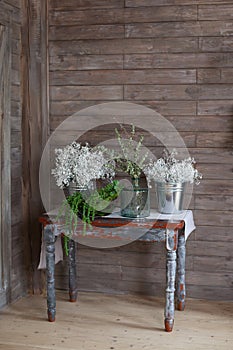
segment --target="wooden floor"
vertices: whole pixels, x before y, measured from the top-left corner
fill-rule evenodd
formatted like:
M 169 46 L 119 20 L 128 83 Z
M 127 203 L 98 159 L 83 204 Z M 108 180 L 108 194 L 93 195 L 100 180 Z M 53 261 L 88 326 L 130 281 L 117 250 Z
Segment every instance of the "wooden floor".
M 124 295 L 116 296 L 93 293 L 80 293 L 78 303 L 67 302 L 67 293 L 59 292 L 57 296 L 57 319 L 55 323 L 49 323 L 46 319 L 46 299 L 41 296 L 31 296 L 23 299 L 0 312 L 0 349 L 9 350 L 35 350 L 46 349 L 71 350 L 83 349 L 87 350 L 128 349 L 136 350 L 173 349 L 217 350 L 232 349 L 233 339 L 233 303 L 198 301 L 200 300 L 188 300 L 184 312 L 176 311 L 174 329 L 172 333 L 166 333 L 163 329 L 163 300 L 158 298 L 138 296 L 128 296 Z

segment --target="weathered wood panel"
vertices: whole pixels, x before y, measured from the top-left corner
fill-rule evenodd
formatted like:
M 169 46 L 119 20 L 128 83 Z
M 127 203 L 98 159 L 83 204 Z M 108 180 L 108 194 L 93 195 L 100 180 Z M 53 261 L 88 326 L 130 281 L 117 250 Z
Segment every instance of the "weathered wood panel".
M 189 150 L 191 155 L 195 158 L 198 164 L 202 163 L 215 164 L 232 164 L 232 159 L 233 155 L 232 152 L 232 148 L 227 149 L 223 148 L 195 148 Z
M 125 2 L 125 6 L 130 7 L 138 7 L 151 6 L 155 6 L 155 10 L 156 10 L 156 6 L 164 5 L 188 5 L 193 4 L 197 5 L 204 4 L 225 4 L 232 3 L 232 0 L 155 0 L 126 0 Z
M 210 210 L 220 210 L 218 209 L 225 210 L 232 210 L 233 206 L 233 200 L 232 196 L 228 195 L 216 195 L 218 194 L 213 195 L 209 195 L 203 194 L 205 195 L 195 195 L 195 208 L 197 209 L 201 209 L 205 210 L 207 208 Z M 232 173 L 232 168 L 231 170 L 231 180 L 233 176 Z
M 203 257 L 195 256 L 194 258 L 193 256 L 195 268 L 198 271 L 204 271 L 211 272 L 214 277 L 215 273 L 215 272 L 219 272 L 223 273 L 232 272 L 232 260 L 227 258 L 228 257 L 221 257 L 217 260 L 213 257 Z
M 232 122 L 232 117 L 230 116 L 185 116 L 181 114 L 179 117 L 179 111 L 177 114 L 175 109 L 173 112 L 177 115 L 175 116 L 169 116 L 168 114 L 167 119 L 180 131 L 188 131 L 199 132 L 201 129 L 201 132 L 219 132 L 219 130 L 228 132 L 231 128 Z
M 22 92 L 23 99 L 22 104 L 23 119 L 22 120 L 22 129 L 23 137 L 22 141 L 23 159 L 23 174 L 22 178 L 23 196 L 23 228 L 25 239 L 25 248 L 28 254 L 25 258 L 25 262 L 28 272 L 29 288 L 35 292 L 41 292 L 41 286 L 40 273 L 37 269 L 39 260 L 41 240 L 41 230 L 38 219 L 43 209 L 40 197 L 39 182 L 39 168 L 43 147 L 46 141 L 46 137 L 49 129 L 47 124 L 48 120 L 48 103 L 47 98 L 48 94 L 47 63 L 47 45 L 48 37 L 47 33 L 48 29 L 47 19 L 48 14 L 47 1 L 27 0 L 23 0 L 22 5 Z
M 209 226 L 199 226 L 198 230 L 195 234 L 197 240 L 202 241 L 208 241 L 215 242 L 217 245 L 219 241 L 224 242 L 227 244 L 227 242 L 231 242 L 233 241 L 233 237 L 232 232 L 229 228 L 225 226 L 219 227 L 216 229 L 213 227 L 210 228 Z M 230 256 L 230 260 L 228 256 L 229 261 L 231 261 L 231 257 Z
M 68 86 L 64 87 L 52 86 L 50 91 L 51 93 L 51 97 L 54 101 L 59 100 L 65 100 L 67 99 L 76 100 L 123 100 L 123 86 L 114 86 L 111 85 L 107 86 L 104 85 L 100 86 Z
M 229 230 L 232 230 L 233 224 L 233 217 L 232 213 L 228 210 L 225 211 L 220 208 L 216 211 L 209 211 L 208 209 L 204 210 L 195 210 L 195 219 L 196 225 L 203 225 L 203 226 L 207 225 L 216 227 L 221 226 L 225 225 L 229 227 Z M 222 192 L 226 194 L 227 194 L 227 190 Z M 232 195 L 232 191 L 229 191 L 228 193 Z M 218 247 L 217 250 L 219 250 L 219 247 L 220 243 L 218 243 Z M 226 249 L 226 247 L 224 244 L 224 249 Z M 208 190 L 207 193 L 208 195 Z
M 207 68 L 205 69 L 198 69 L 197 74 L 197 82 L 206 84 L 209 83 L 218 83 L 225 82 L 225 83 L 228 82 L 223 80 L 225 79 L 222 79 L 221 69 L 219 68 Z
M 228 101 L 223 99 L 215 100 L 217 101 L 212 101 L 212 96 L 209 96 L 210 100 L 206 101 L 198 101 L 198 114 L 201 115 L 221 115 L 219 116 L 226 115 L 232 115 L 233 113 L 233 101 Z
M 75 25 L 78 23 L 81 25 L 111 24 L 116 23 L 116 24 L 123 23 L 135 23 L 140 22 L 144 23 L 148 22 L 177 21 L 182 21 L 197 20 L 197 6 L 172 6 L 166 7 L 162 6 L 156 8 L 155 12 L 153 8 L 126 8 L 112 9 L 110 7 L 107 11 L 100 9 L 80 11 L 57 11 L 55 10 L 51 12 L 50 17 L 50 24 L 57 26 L 68 26 Z
M 51 26 L 50 29 L 50 33 L 51 37 L 59 36 L 61 40 L 65 40 L 69 37 L 69 40 L 82 39 L 106 39 L 123 38 L 124 36 L 124 26 L 119 24 L 114 24 L 116 25 L 91 25 L 75 26 L 75 28 L 71 27 L 65 27 L 67 26 L 59 27 Z
M 168 54 L 139 54 L 125 55 L 124 66 L 126 69 L 147 68 L 149 69 L 154 68 L 190 68 L 213 67 L 232 67 L 233 61 L 232 54 L 230 53 L 178 53 L 174 54 L 174 53 Z
M 146 53 L 181 52 L 183 53 L 197 51 L 198 49 L 198 38 L 183 37 L 181 38 L 164 38 L 162 41 L 160 38 L 142 39 L 130 39 L 126 38 L 113 40 L 104 38 L 101 40 L 96 39 L 92 40 L 76 40 L 73 45 L 69 44 L 70 36 L 65 40 L 57 40 L 61 38 L 52 34 L 52 30 L 50 33 L 50 41 L 49 50 L 51 56 L 66 56 L 67 54 L 76 56 L 77 55 L 96 55 L 117 54 Z
M 233 137 L 232 132 L 222 133 L 224 132 L 212 133 L 208 133 L 204 132 L 206 133 L 201 133 L 197 135 L 197 147 L 222 147 L 228 148 L 233 147 Z
M 201 37 L 199 39 L 199 45 L 200 51 L 213 52 L 225 52 L 223 51 L 229 52 L 233 51 L 233 37 L 231 36 L 219 36 L 215 37 L 207 37 L 209 38 Z
M 209 164 L 198 164 L 198 168 L 202 174 L 204 174 L 206 179 L 226 179 L 224 180 L 231 179 L 232 181 L 233 177 L 233 167 L 231 163 L 229 164 L 227 163 L 223 165 L 224 164 L 211 164 L 207 163 Z
M 151 108 L 165 116 L 175 115 L 180 116 L 192 116 L 196 115 L 196 102 L 190 101 L 138 101 L 139 104 L 142 104 L 150 108 Z M 56 117 L 60 115 L 64 117 L 69 116 L 78 111 L 85 108 L 96 104 L 105 101 L 74 101 L 65 100 L 61 101 L 51 101 L 50 110 L 52 117 L 52 123 L 53 121 L 53 117 Z M 221 119 L 217 117 L 209 117 L 211 122 L 211 126 L 215 125 L 217 129 L 213 129 L 218 131 L 219 129 L 218 124 L 219 126 L 221 122 L 222 127 L 228 129 L 229 125 L 231 125 L 231 117 L 221 117 Z M 204 118 L 200 117 L 197 121 L 197 123 L 203 121 L 202 125 L 206 125 L 205 124 Z M 186 122 L 189 123 L 194 122 L 194 118 L 187 117 L 188 121 Z M 180 124 L 182 126 L 186 119 L 181 119 Z M 170 120 L 173 122 L 173 119 Z M 209 130 L 207 127 L 207 131 Z
M 216 20 L 229 20 L 233 19 L 233 4 L 223 4 L 225 3 L 218 5 L 210 4 L 212 5 L 200 5 L 198 8 L 198 19 L 201 20 L 211 20 L 209 21 Z
M 59 55 L 55 57 L 52 56 L 50 60 L 50 71 L 56 70 L 55 71 L 59 70 L 63 71 L 68 70 L 76 71 L 77 70 L 94 70 L 108 69 L 112 70 L 117 69 L 123 69 L 123 55 L 79 55 L 73 56 L 75 55 Z M 83 74 L 80 74 L 81 76 L 86 74 L 91 80 L 91 73 L 87 73 L 83 72 Z M 78 83 L 81 84 L 81 82 Z
M 99 69 L 98 71 L 80 71 L 82 72 L 73 71 L 51 72 L 50 77 L 51 85 L 105 85 L 140 84 L 167 84 L 168 82 L 171 84 L 196 83 L 196 70 L 173 69 L 155 70 L 117 70 L 113 69 L 109 70 L 103 70 Z M 90 65 L 90 69 L 92 69 Z
M 233 246 L 233 242 L 228 242 L 227 244 L 224 242 L 218 241 L 218 247 L 216 250 L 216 242 L 206 241 L 199 241 L 195 240 L 197 241 L 189 241 L 187 245 L 187 249 L 188 253 L 194 256 L 204 257 L 215 257 L 216 259 L 220 257 L 226 257 L 230 258 L 232 255 L 231 250 Z M 219 236 L 220 234 L 221 228 L 216 227 L 216 230 L 219 230 Z M 213 214 L 218 212 L 216 212 L 214 210 Z M 218 225 L 216 225 L 220 227 L 222 226 Z M 211 230 L 210 233 L 208 234 L 211 234 Z
M 208 180 L 203 179 L 199 185 L 195 187 L 195 194 L 206 194 L 204 195 L 213 194 L 219 194 L 232 195 L 233 191 L 233 179 L 228 181 L 225 181 L 225 179 L 217 180 L 208 179 Z M 205 209 L 208 210 L 208 208 Z
M 124 96 L 126 100 L 150 100 L 154 97 L 159 100 L 159 99 L 166 100 L 200 100 L 207 100 L 211 96 L 211 100 L 220 100 L 218 99 L 232 100 L 233 88 L 233 84 L 225 84 L 217 85 L 219 84 L 201 85 L 151 85 L 125 85 L 125 92 Z
M 229 21 L 192 21 L 188 22 L 181 22 L 155 23 L 133 24 L 128 24 L 125 26 L 126 32 L 126 38 L 152 37 L 166 37 L 197 36 L 226 36 L 233 35 L 233 23 Z
M 73 11 L 74 8 L 83 9 L 97 8 L 95 9 L 101 8 L 105 8 L 105 9 L 109 8 L 113 8 L 124 7 L 124 0 L 107 0 L 109 1 L 103 0 L 94 0 L 96 1 L 90 0 L 66 0 L 65 2 L 62 0 L 50 0 L 50 9 L 53 10 L 53 9 L 57 11 L 60 10 L 69 10 Z

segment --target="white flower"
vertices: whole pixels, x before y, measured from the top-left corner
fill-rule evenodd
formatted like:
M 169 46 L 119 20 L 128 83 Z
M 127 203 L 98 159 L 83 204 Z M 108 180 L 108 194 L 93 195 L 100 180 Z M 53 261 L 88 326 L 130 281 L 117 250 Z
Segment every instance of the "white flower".
M 164 151 L 164 156 L 156 161 L 155 162 L 151 162 L 143 169 L 147 177 L 148 181 L 153 180 L 157 182 L 170 183 L 182 183 L 187 182 L 199 184 L 199 180 L 203 177 L 193 166 L 195 162 L 193 158 L 190 157 L 183 160 L 179 160 L 175 158 L 176 152 L 174 149 L 171 153 Z
M 90 186 L 91 181 L 95 179 L 106 178 L 111 177 L 115 175 L 114 170 L 114 162 L 109 159 L 106 155 L 103 147 L 93 149 L 87 144 L 83 146 L 76 142 L 71 143 L 73 144 L 68 145 L 62 149 L 55 149 L 56 158 L 55 159 L 55 169 L 52 170 L 52 173 L 55 177 L 57 185 L 61 188 L 68 186 L 70 182 L 76 183 L 77 187 L 83 187 Z

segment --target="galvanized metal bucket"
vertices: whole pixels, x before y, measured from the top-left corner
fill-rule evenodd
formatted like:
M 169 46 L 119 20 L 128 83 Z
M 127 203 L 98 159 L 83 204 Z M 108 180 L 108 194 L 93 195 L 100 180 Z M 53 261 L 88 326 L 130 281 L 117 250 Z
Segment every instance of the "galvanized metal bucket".
M 176 214 L 181 213 L 184 209 L 183 210 L 184 197 L 185 187 L 185 183 L 156 183 L 157 185 L 157 206 L 158 212 L 166 214 Z

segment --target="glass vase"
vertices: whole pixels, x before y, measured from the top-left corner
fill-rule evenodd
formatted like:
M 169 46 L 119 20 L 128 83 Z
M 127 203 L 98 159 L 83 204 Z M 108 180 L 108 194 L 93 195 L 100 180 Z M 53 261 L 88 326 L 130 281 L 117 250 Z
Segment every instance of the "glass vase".
M 140 187 L 138 179 L 133 179 L 132 184 L 131 186 L 126 187 L 122 189 L 121 194 L 121 215 L 124 217 L 137 218 L 141 218 L 146 217 L 150 215 L 150 196 L 149 189 L 146 187 Z

